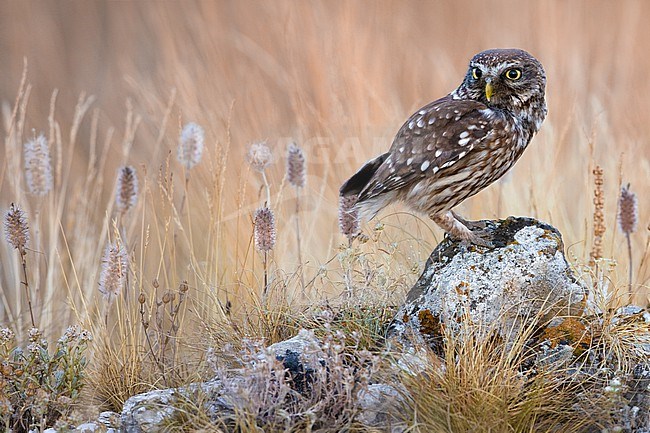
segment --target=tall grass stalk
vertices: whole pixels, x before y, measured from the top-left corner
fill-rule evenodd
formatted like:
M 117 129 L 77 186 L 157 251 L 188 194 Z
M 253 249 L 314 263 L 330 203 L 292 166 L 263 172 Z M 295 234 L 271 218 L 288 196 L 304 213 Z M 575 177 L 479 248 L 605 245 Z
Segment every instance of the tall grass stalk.
M 635 232 L 638 224 L 638 204 L 636 196 L 630 189 L 630 184 L 622 187 L 621 190 L 618 202 L 618 222 L 620 230 L 622 231 L 626 238 L 628 255 L 629 273 L 628 294 L 631 302 L 633 293 L 632 290 L 633 273 L 632 252 L 632 247 L 630 235 Z
M 305 289 L 304 266 L 302 255 L 301 237 L 300 230 L 300 200 L 301 192 L 306 183 L 306 163 L 304 153 L 298 145 L 292 142 L 288 147 L 287 160 L 287 178 L 290 184 L 296 189 L 295 208 L 295 214 L 297 253 L 299 266 L 298 271 L 300 273 L 301 293 L 303 298 L 305 295 Z
M 6 213 L 4 223 L 5 233 L 7 241 L 12 247 L 18 251 L 23 273 L 21 284 L 25 289 L 25 293 L 29 309 L 32 328 L 36 327 L 32 305 L 27 273 L 27 264 L 26 257 L 29 238 L 29 230 L 26 217 L 23 211 L 18 207 L 12 203 L 8 212 Z

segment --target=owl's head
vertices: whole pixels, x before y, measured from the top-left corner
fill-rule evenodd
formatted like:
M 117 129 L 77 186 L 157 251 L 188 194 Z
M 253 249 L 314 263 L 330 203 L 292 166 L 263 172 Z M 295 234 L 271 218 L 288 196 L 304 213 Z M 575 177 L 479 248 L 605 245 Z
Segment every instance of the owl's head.
M 490 107 L 516 111 L 528 108 L 531 104 L 544 105 L 544 100 L 546 80 L 545 72 L 540 62 L 526 51 L 518 49 L 491 49 L 477 54 L 471 59 L 467 73 L 462 83 L 454 93 L 455 97 L 480 101 Z

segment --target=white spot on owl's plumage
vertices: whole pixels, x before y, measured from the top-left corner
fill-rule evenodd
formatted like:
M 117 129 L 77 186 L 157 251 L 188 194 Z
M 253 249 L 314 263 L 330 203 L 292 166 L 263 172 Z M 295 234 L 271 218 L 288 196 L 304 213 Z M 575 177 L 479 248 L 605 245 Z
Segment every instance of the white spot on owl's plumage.
M 438 166 L 434 166 L 432 171 L 433 171 L 434 174 L 438 172 L 440 168 Z
M 421 128 L 424 127 L 425 123 L 423 119 L 421 117 L 417 122 L 417 126 Z
M 464 139 L 460 139 L 458 142 L 459 145 L 462 146 L 466 145 L 470 140 L 470 138 L 462 138 Z
M 401 154 L 404 150 L 406 148 L 403 146 L 402 146 L 398 149 Z
M 434 154 L 436 158 L 441 156 L 442 152 L 441 150 L 436 150 L 435 154 Z
M 414 158 L 408 158 L 406 162 L 407 165 L 410 165 L 412 163 L 413 159 Z
M 428 121 L 428 124 L 431 125 L 435 122 L 435 117 L 431 116 Z
M 458 161 L 454 160 L 450 160 L 442 165 L 441 168 L 445 168 L 449 167 L 453 165 Z
M 424 161 L 421 166 L 420 168 L 422 172 L 423 171 L 424 171 L 429 167 L 430 163 L 429 161 Z
M 410 121 L 408 125 L 408 128 L 412 130 L 415 124 L 415 122 L 414 121 Z
M 465 131 L 463 132 L 458 136 L 460 137 L 458 138 L 463 139 L 469 136 L 469 132 Z

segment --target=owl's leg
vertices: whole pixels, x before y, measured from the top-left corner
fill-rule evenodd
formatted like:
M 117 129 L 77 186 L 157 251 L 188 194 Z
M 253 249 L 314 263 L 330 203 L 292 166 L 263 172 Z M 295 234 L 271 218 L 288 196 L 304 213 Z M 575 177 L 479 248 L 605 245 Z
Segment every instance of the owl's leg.
M 493 246 L 492 242 L 488 239 L 489 235 L 487 233 L 479 231 L 477 232 L 472 232 L 467 226 L 457 219 L 451 211 L 448 212 L 430 215 L 431 219 L 443 229 L 447 233 L 454 238 L 469 242 L 473 244 L 489 248 Z
M 457 213 L 453 211 L 450 211 L 455 219 L 457 220 L 471 230 L 481 229 L 485 229 L 488 225 L 483 221 L 477 221 L 467 220 L 463 218 Z

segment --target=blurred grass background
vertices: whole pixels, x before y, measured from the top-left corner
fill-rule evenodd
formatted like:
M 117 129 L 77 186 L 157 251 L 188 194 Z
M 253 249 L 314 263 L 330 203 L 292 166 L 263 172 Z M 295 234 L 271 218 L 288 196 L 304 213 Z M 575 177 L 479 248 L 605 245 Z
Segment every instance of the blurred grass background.
M 298 267 L 292 219 L 294 191 L 285 186 L 283 157 L 289 140 L 296 140 L 307 153 L 308 181 L 303 196 L 303 246 L 308 280 L 326 275 L 342 238 L 336 227 L 338 186 L 364 161 L 388 148 L 397 129 L 414 110 L 458 86 L 471 56 L 492 47 L 518 47 L 530 51 L 547 70 L 549 115 L 542 129 L 513 171 L 502 181 L 463 204 L 461 212 L 474 219 L 527 215 L 548 221 L 562 232 L 570 257 L 577 265 L 587 262 L 592 240 L 593 167 L 598 163 L 605 171 L 605 256 L 617 260 L 612 285 L 626 290 L 628 264 L 624 239 L 616 227 L 616 203 L 620 184 L 630 182 L 640 201 L 639 229 L 633 236 L 635 301 L 647 304 L 650 275 L 648 240 L 650 175 L 650 82 L 644 74 L 650 69 L 648 52 L 650 3 L 643 1 L 447 1 L 280 1 L 130 2 L 68 1 L 64 2 L 0 1 L 0 101 L 5 102 L 5 118 L 16 100 L 25 59 L 30 96 L 25 102 L 24 124 L 14 140 L 17 146 L 40 131 L 53 130 L 50 117 L 53 90 L 58 89 L 53 118 L 62 133 L 54 150 L 68 175 L 46 205 L 27 195 L 20 172 L 20 153 L 4 140 L 0 173 L 0 207 L 4 210 L 14 201 L 50 223 L 37 234 L 48 238 L 35 248 L 33 272 L 49 283 L 41 302 L 51 320 L 69 321 L 57 313 L 72 304 L 76 310 L 96 297 L 101 253 L 109 236 L 116 167 L 127 162 L 137 168 L 144 190 L 129 225 L 134 260 L 138 262 L 135 293 L 158 277 L 168 288 L 187 278 L 196 291 L 223 293 L 240 300 L 259 283 L 260 260 L 252 249 L 250 215 L 260 203 L 261 180 L 243 161 L 248 144 L 266 139 L 276 154 L 276 162 L 270 169 L 274 207 L 278 213 L 278 244 L 273 256 L 278 275 L 290 275 Z M 400 291 L 408 290 L 441 233 L 434 225 L 395 209 L 382 215 L 387 242 L 399 246 L 380 260 Z M 173 215 L 154 186 L 162 184 L 158 173 L 175 173 L 171 183 L 182 192 L 184 175 L 174 156 L 181 126 L 191 120 L 205 127 L 208 157 L 191 174 L 188 201 L 189 216 L 174 229 Z M 19 276 L 17 263 L 8 248 L 0 251 L 3 264 L 0 279 L 5 296 L 3 323 L 26 309 L 14 292 Z M 74 148 L 69 137 L 80 93 L 97 97 L 81 122 Z M 340 288 L 321 279 L 314 283 L 320 294 L 335 295 Z M 106 159 L 97 164 L 92 148 L 106 145 Z M 127 113 L 140 121 L 131 140 Z M 89 163 L 100 170 L 88 181 Z

